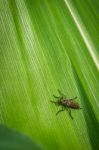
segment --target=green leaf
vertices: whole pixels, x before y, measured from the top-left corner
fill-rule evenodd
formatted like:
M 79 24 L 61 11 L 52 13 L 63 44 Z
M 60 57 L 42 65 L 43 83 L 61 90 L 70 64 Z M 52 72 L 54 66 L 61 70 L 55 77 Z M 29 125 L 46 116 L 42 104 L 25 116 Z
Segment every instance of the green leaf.
M 37 145 L 35 143 L 34 144 L 32 140 L 28 138 L 24 135 L 17 132 L 6 127 L 2 125 L 0 125 L 0 149 L 3 150 L 14 150 L 12 149 L 17 150 L 22 150 L 22 149 L 26 150 L 30 149 L 28 150 L 41 150 L 41 148 Z
M 86 0 L 82 1 L 76 0 L 75 1 L 69 0 L 49 0 L 10 0 L 6 1 L 2 0 L 0 2 L 0 70 L 0 122 L 9 127 L 14 128 L 26 134 L 34 139 L 37 143 L 42 144 L 45 149 L 49 150 L 53 150 L 55 149 L 60 150 L 64 149 L 69 150 L 95 150 L 99 149 L 99 99 L 99 60 L 99 44 L 98 40 L 99 34 L 99 16 L 98 18 L 99 2 L 96 0 Z M 54 100 L 53 94 L 58 96 L 58 89 L 69 98 L 78 97 L 76 100 L 83 109 L 77 110 L 70 110 L 74 119 L 71 119 L 67 111 L 62 112 L 56 117 L 56 112 L 61 109 L 50 102 L 50 100 Z

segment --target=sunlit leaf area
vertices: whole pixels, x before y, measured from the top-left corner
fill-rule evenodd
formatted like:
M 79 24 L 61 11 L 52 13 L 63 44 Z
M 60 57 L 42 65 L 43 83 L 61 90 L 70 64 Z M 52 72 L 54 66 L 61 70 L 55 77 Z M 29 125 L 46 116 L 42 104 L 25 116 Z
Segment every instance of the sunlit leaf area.
M 7 127 L 11 129 L 19 132 L 28 137 L 45 150 L 99 150 L 99 1 L 97 0 L 23 0 L 0 0 L 0 124 Z M 58 100 L 62 100 L 61 91 L 65 96 L 63 100 L 71 99 L 77 97 L 75 100 L 72 100 L 75 105 L 79 104 L 80 109 L 73 109 L 69 107 L 73 105 L 72 104 L 67 108 L 66 104 L 65 110 L 56 115 L 57 112 L 62 109 L 62 104 L 58 105 Z M 4 142 L 3 135 L 0 142 L 0 146 Z M 9 142 L 9 144 L 13 144 L 13 142 Z M 56 103 L 51 103 L 52 100 Z M 3 150 L 8 150 L 7 147 Z M 3 131 L 2 135 L 6 133 Z M 1 127 L 0 131 L 2 131 Z

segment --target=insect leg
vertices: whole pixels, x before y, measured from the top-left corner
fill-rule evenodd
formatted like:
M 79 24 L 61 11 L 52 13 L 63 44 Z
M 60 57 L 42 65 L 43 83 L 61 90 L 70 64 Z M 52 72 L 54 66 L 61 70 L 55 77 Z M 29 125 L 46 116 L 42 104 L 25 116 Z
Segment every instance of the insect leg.
M 64 98 L 66 98 L 66 95 L 65 95 L 58 89 L 59 94 Z
M 66 107 L 67 112 L 68 110 L 69 115 L 73 121 L 73 118 L 71 114 L 71 109 Z
M 72 100 L 77 99 L 77 97 L 75 97 L 73 98 L 68 100 Z
M 61 97 L 57 96 L 53 95 L 54 98 L 59 98 Z
M 71 114 L 71 109 L 68 109 L 68 112 L 72 120 L 73 120 L 73 118 Z
M 62 109 L 57 112 L 56 115 L 58 115 L 61 111 L 65 111 L 64 110 L 63 106 Z

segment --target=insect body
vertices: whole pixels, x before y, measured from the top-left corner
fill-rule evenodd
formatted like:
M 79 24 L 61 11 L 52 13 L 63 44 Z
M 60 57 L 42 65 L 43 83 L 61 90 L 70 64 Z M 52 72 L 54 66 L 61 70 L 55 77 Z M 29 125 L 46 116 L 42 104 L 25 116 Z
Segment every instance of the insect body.
M 71 99 L 67 99 L 65 95 L 62 93 L 61 92 L 59 89 L 58 91 L 60 95 L 59 97 L 54 95 L 53 96 L 58 100 L 56 101 L 50 101 L 53 103 L 59 106 L 63 106 L 61 107 L 63 108 L 56 113 L 57 116 L 59 112 L 60 113 L 62 111 L 67 110 L 72 120 L 73 118 L 71 114 L 71 109 L 81 109 L 79 105 L 76 101 L 73 100 L 77 98 L 78 97 L 75 97 Z

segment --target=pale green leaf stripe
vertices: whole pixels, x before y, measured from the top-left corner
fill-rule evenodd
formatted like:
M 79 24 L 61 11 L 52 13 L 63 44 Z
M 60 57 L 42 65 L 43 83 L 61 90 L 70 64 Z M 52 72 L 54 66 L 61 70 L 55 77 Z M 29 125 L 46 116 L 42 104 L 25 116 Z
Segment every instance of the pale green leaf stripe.
M 90 53 L 95 63 L 98 70 L 99 70 L 99 58 L 98 49 L 96 52 L 97 46 L 96 48 L 92 40 L 90 35 L 89 34 L 86 29 L 86 26 L 84 26 L 80 17 L 78 13 L 77 14 L 77 9 L 74 9 L 76 8 L 72 5 L 72 1 L 70 0 L 65 0 L 65 2 L 74 20 L 75 24 L 76 24 L 79 31 L 86 45 L 87 46 Z
M 0 3 L 0 65 L 0 122 L 10 127 L 18 129 L 31 137 L 48 150 L 52 150 L 56 149 L 63 150 L 94 150 L 98 149 L 99 145 L 98 141 L 99 137 L 99 104 L 98 96 L 99 82 L 98 61 L 99 51 L 98 53 L 99 46 L 97 39 L 99 32 L 99 28 L 96 22 L 99 22 L 97 14 L 99 6 L 98 1 L 87 0 L 83 2 L 78 0 L 72 1 L 64 0 L 66 1 L 58 0 L 42 0 L 44 1 L 36 0 L 1 0 Z M 56 117 L 55 113 L 57 112 L 58 108 L 54 105 L 50 103 L 53 94 L 58 95 L 57 89 L 59 89 L 70 98 L 76 96 L 78 97 L 77 101 L 79 102 L 83 110 L 72 111 L 72 113 L 74 120 L 69 117 L 67 112 L 60 113 L 60 115 Z M 89 14 L 92 18 L 94 22 L 90 22 Z M 85 16 L 85 11 L 86 13 L 86 19 Z

